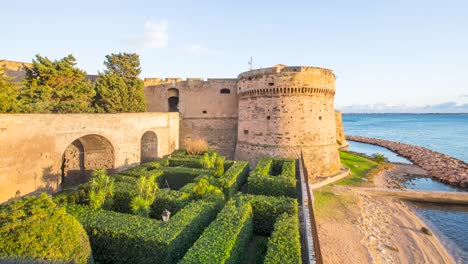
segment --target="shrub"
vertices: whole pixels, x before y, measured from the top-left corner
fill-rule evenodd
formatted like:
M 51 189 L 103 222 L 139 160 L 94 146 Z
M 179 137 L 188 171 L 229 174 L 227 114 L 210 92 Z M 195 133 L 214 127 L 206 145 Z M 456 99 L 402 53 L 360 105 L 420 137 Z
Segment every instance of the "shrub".
M 162 173 L 162 177 L 158 177 L 157 181 L 160 187 L 161 188 L 165 188 L 169 187 L 169 188 L 177 190 L 181 188 L 188 183 L 193 182 L 195 178 L 199 177 L 201 175 L 211 175 L 213 172 L 209 170 L 200 169 L 192 168 L 178 167 L 174 168 L 170 167 L 163 167 L 159 169 Z
M 199 157 L 183 157 L 179 158 L 172 158 L 168 159 L 169 162 L 169 166 L 172 167 L 183 166 L 193 168 L 203 168 L 203 166 L 202 159 Z
M 212 151 L 209 151 L 205 153 L 204 154 L 201 161 L 202 161 L 203 168 L 207 169 L 211 169 L 214 168 L 216 160 L 218 155 L 217 153 Z
M 266 264 L 274 264 L 278 263 L 285 264 L 298 264 L 302 263 L 301 254 L 301 249 L 298 218 L 297 215 L 291 216 L 287 214 L 282 214 L 275 223 L 274 228 L 268 243 L 268 247 L 264 262 Z
M 90 189 L 88 195 L 89 202 L 89 206 L 94 209 L 97 209 L 102 207 L 107 200 L 109 208 L 112 204 L 112 200 L 108 198 L 110 198 L 113 196 L 114 180 L 110 177 L 106 175 L 106 171 L 107 170 L 104 168 L 93 170 L 92 177 L 90 183 Z
M 249 170 L 249 166 L 248 162 L 244 161 L 236 161 L 219 179 L 219 185 L 222 189 L 227 199 L 231 198 L 246 181 L 248 174 Z
M 130 205 L 132 200 L 137 194 L 136 182 L 120 182 L 118 181 L 114 183 L 114 190 L 113 203 L 111 209 L 118 212 L 127 213 L 132 213 L 132 210 Z M 136 179 L 131 177 L 130 177 L 132 179 Z
M 225 157 L 223 156 L 219 156 L 215 158 L 217 159 L 216 160 L 214 166 L 214 176 L 217 177 L 222 176 L 220 175 L 224 174 L 224 165 Z
M 243 257 L 245 249 L 252 235 L 252 206 L 248 203 L 241 203 L 237 205 L 235 201 L 231 201 L 225 206 L 214 221 L 206 229 L 197 241 L 193 245 L 179 263 L 184 264 L 201 263 L 205 264 L 212 263 L 240 263 Z
M 187 154 L 192 155 L 200 155 L 208 151 L 208 144 L 206 140 L 202 139 L 192 139 L 188 138 L 184 140 L 184 146 L 185 144 Z
M 216 215 L 218 208 L 216 204 L 203 201 L 198 201 L 191 203 L 181 210 L 166 224 L 160 221 L 149 218 L 103 210 L 94 210 L 78 205 L 68 207 L 67 210 L 81 222 L 89 236 L 93 250 L 94 259 L 100 263 L 176 263 L 185 253 Z
M 138 179 L 136 186 L 137 192 L 137 196 L 133 197 L 130 205 L 133 213 L 142 216 L 149 217 L 150 209 L 151 204 L 154 202 L 158 188 L 156 181 L 156 177 L 157 176 L 153 175 L 147 178 L 143 176 Z
M 253 172 L 248 176 L 248 193 L 275 196 L 283 196 L 296 197 L 296 172 L 295 161 L 291 159 L 275 159 L 268 158 L 260 160 Z M 276 172 L 282 172 L 276 176 L 272 175 Z
M 376 153 L 372 155 L 372 156 L 377 163 L 379 163 L 388 162 L 388 158 L 384 155 L 379 153 Z
M 278 217 L 284 213 L 291 215 L 298 216 L 298 205 L 297 200 L 292 198 L 286 197 L 279 197 L 259 195 L 240 195 L 235 198 L 239 200 L 245 202 L 250 202 L 252 206 L 253 210 L 254 218 L 254 231 L 256 234 L 269 236 L 273 231 L 275 222 Z
M 157 192 L 155 202 L 151 206 L 150 217 L 158 219 L 161 219 L 162 212 L 166 209 L 170 211 L 172 215 L 176 214 L 179 211 L 192 201 L 192 198 L 190 194 L 185 192 L 167 189 L 162 189 Z
M 92 262 L 91 249 L 87 235 L 80 223 L 72 216 L 66 213 L 65 209 L 57 206 L 47 195 L 43 193 L 38 197 L 28 197 L 17 200 L 9 204 L 0 207 L 0 262 L 21 263 L 30 263 L 43 261 L 69 263 L 83 263 Z

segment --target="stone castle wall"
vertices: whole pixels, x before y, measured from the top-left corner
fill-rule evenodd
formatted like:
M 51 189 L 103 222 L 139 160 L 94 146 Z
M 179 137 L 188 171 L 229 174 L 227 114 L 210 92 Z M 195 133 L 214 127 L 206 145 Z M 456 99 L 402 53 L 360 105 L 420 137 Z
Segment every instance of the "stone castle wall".
M 177 78 L 157 79 L 159 78 L 147 78 L 145 81 L 145 93 L 148 105 L 147 111 L 170 111 L 169 98 L 174 97 L 178 97 L 178 111 L 180 114 L 180 139 L 181 147 L 184 148 L 184 140 L 187 138 L 202 138 L 208 141 L 209 145 L 213 148 L 229 158 L 233 158 L 237 139 L 238 98 L 236 91 L 237 79 L 210 79 L 206 80 L 195 78 L 184 80 Z
M 55 192 L 61 188 L 62 181 L 66 175 L 72 182 L 94 168 L 105 167 L 112 171 L 118 171 L 127 167 L 139 164 L 148 148 L 155 150 L 151 155 L 161 157 L 169 154 L 179 147 L 179 113 L 129 113 L 127 114 L 0 114 L 0 202 L 37 191 L 44 191 Z M 154 142 L 149 142 L 142 137 L 149 133 L 153 135 Z
M 251 71 L 240 74 L 238 83 L 239 105 L 238 141 L 235 155 L 236 159 L 245 159 L 254 163 L 263 156 L 270 156 L 299 158 L 302 150 L 304 156 L 304 162 L 311 176 L 329 176 L 338 173 L 341 167 L 336 140 L 336 130 L 334 106 L 335 82 L 335 77 L 331 70 L 313 67 L 287 67 L 282 64 L 275 67 Z
M 336 131 L 336 138 L 338 146 L 341 149 L 346 149 L 349 145 L 349 144 L 346 140 L 345 135 L 344 128 L 342 120 L 342 115 L 341 111 L 335 111 L 335 115 Z

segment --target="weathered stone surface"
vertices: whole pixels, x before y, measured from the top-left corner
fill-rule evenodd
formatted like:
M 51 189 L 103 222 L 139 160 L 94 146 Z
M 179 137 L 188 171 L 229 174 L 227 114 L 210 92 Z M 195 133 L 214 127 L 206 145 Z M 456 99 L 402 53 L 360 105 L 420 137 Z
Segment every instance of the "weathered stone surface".
M 157 152 L 147 154 L 159 157 L 169 154 L 179 147 L 179 113 L 131 113 L 127 114 L 0 114 L 0 202 L 22 195 L 37 191 L 48 191 L 53 192 L 59 190 L 63 179 L 68 180 L 72 183 L 83 181 L 83 177 L 93 169 L 102 167 L 117 171 L 140 163 L 142 146 L 145 151 L 152 150 Z M 156 136 L 152 141 L 141 137 L 147 132 L 153 132 Z

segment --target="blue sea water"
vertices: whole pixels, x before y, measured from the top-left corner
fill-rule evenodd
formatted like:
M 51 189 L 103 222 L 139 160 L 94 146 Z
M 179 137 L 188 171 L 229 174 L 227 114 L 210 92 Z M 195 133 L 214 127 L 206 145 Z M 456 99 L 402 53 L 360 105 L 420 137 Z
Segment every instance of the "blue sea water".
M 343 119 L 345 134 L 371 137 L 390 140 L 425 147 L 457 158 L 468 163 L 468 114 L 344 114 Z M 468 206 L 437 205 L 426 203 L 416 203 L 416 212 L 441 239 L 443 243 L 458 263 L 468 263 L 468 210 Z M 406 188 L 423 190 L 446 191 L 464 191 L 428 178 L 417 178 L 405 182 Z M 381 153 L 387 156 L 390 161 L 406 163 L 405 159 L 386 149 L 372 145 L 354 142 L 350 142 L 350 150 L 367 154 Z
M 462 160 L 468 163 L 468 114 L 344 114 L 343 119 L 345 134 L 350 135 L 357 135 L 397 141 L 404 143 L 422 146 L 451 156 Z

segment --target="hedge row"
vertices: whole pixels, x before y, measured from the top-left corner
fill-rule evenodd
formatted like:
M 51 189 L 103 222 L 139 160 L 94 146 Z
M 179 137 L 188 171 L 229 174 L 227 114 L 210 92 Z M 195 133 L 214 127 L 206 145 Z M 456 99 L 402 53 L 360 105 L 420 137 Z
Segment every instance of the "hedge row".
M 295 197 L 297 196 L 296 185 L 296 172 L 295 161 L 291 159 L 278 159 L 266 158 L 259 161 L 255 169 L 248 177 L 248 193 L 266 195 Z M 281 167 L 281 172 L 278 176 L 274 171 L 278 172 Z
M 260 195 L 251 195 L 242 195 L 236 196 L 236 199 L 245 202 L 250 202 L 252 206 L 253 210 L 254 218 L 254 232 L 259 235 L 270 236 L 274 229 L 274 225 L 276 221 L 279 216 L 285 213 L 292 216 L 298 216 L 298 204 L 297 200 L 292 198 L 286 197 L 279 197 Z
M 252 235 L 252 208 L 250 203 L 238 203 L 232 200 L 226 205 L 216 218 L 202 234 L 179 263 L 183 264 L 204 263 L 202 264 L 217 263 L 241 263 L 245 249 Z
M 246 181 L 248 175 L 249 169 L 249 163 L 245 161 L 237 161 L 232 164 L 229 168 L 221 177 L 217 179 L 217 186 L 221 187 L 227 199 L 232 198 L 239 189 Z
M 274 230 L 269 239 L 267 251 L 264 262 L 266 264 L 275 264 L 279 263 L 284 264 L 302 264 L 301 253 L 301 247 L 299 229 L 299 224 L 297 215 L 288 215 L 287 213 L 280 215 L 274 226 Z
M 193 168 L 203 168 L 203 166 L 202 159 L 198 157 L 179 157 L 175 158 L 169 158 L 169 167 L 174 167 L 183 166 Z
M 203 201 L 191 202 L 166 224 L 160 221 L 134 215 L 102 210 L 93 210 L 86 207 L 77 205 L 66 208 L 84 227 L 89 236 L 93 250 L 94 259 L 100 263 L 175 263 L 180 259 L 203 231 L 214 218 L 219 208 L 217 204 Z
M 191 194 L 180 191 L 165 189 L 161 189 L 157 192 L 155 202 L 151 205 L 151 209 L 150 216 L 152 218 L 161 219 L 162 212 L 166 209 L 170 211 L 172 215 L 176 214 L 179 211 L 192 201 Z
M 0 207 L 0 263 L 34 263 L 38 262 L 69 263 L 85 263 L 92 262 L 91 249 L 87 234 L 78 221 L 72 216 L 66 213 L 65 209 L 56 205 L 44 192 L 38 197 L 28 197 L 17 200 L 9 204 Z

